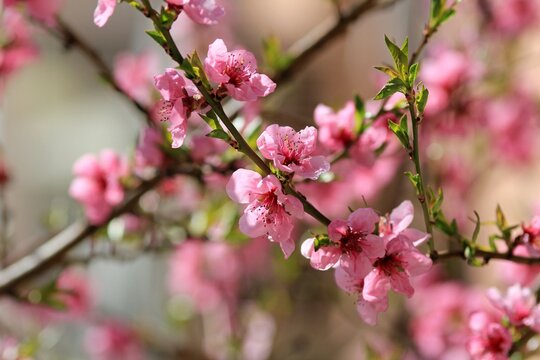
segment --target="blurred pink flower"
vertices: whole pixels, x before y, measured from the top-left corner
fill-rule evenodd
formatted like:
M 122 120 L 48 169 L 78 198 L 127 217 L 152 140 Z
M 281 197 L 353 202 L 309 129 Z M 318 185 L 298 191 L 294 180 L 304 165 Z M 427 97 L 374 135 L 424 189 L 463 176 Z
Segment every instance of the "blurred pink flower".
M 226 13 L 220 0 L 166 0 L 169 4 L 181 6 L 183 11 L 187 14 L 190 19 L 200 24 L 209 25 L 217 24 L 220 19 Z
M 525 94 L 515 94 L 491 101 L 486 104 L 485 115 L 486 124 L 490 133 L 494 151 L 497 155 L 512 162 L 525 163 L 529 163 L 534 153 L 535 134 L 538 129 L 538 118 L 536 108 L 531 98 Z
M 72 267 L 64 270 L 57 279 L 56 284 L 57 289 L 60 290 L 59 297 L 60 301 L 64 304 L 69 315 L 79 316 L 83 316 L 89 313 L 94 304 L 93 289 L 88 276 L 82 269 Z
M 98 0 L 97 6 L 94 12 L 94 23 L 99 27 L 103 27 L 107 22 L 110 17 L 114 12 L 117 2 L 116 0 Z
M 245 50 L 234 50 L 229 52 L 223 40 L 217 39 L 209 46 L 208 55 L 204 62 L 204 66 L 209 79 L 225 90 L 233 98 L 240 101 L 253 101 L 260 97 L 266 96 L 275 90 L 276 84 L 266 75 L 257 73 L 257 62 L 253 54 Z
M 307 127 L 301 131 L 297 132 L 291 127 L 273 124 L 267 127 L 257 140 L 257 145 L 262 155 L 267 159 L 272 160 L 275 167 L 283 172 L 294 173 L 306 178 L 317 179 L 321 174 L 326 172 L 330 169 L 330 165 L 324 156 L 313 156 L 316 150 L 317 130 L 313 127 Z
M 170 68 L 163 74 L 154 77 L 155 85 L 163 98 L 160 103 L 160 120 L 169 122 L 168 130 L 171 134 L 173 142 L 171 147 L 176 148 L 182 146 L 187 133 L 187 121 L 193 111 L 199 108 L 198 101 L 202 98 L 196 86 L 191 81 L 187 79 L 177 70 Z
M 89 222 L 96 225 L 102 224 L 112 212 L 113 207 L 119 204 L 124 198 L 124 190 L 121 183 L 121 178 L 128 174 L 128 166 L 126 160 L 112 150 L 103 150 L 98 157 L 92 154 L 87 154 L 82 157 L 74 164 L 73 171 L 75 177 L 70 186 L 69 192 L 72 197 L 83 205 Z
M 303 207 L 301 202 L 293 196 L 283 194 L 281 184 L 275 176 L 271 175 L 262 178 L 260 174 L 250 170 L 240 169 L 233 173 L 226 187 L 227 193 L 232 200 L 241 204 L 248 204 L 239 222 L 240 230 L 245 234 L 253 238 L 264 235 L 268 236 L 270 240 L 275 241 L 279 243 L 286 257 L 290 257 L 296 245 L 290 236 L 294 225 L 291 217 L 300 218 L 303 214 Z
M 467 342 L 467 349 L 473 360 L 504 360 L 508 359 L 508 353 L 512 345 L 512 338 L 508 329 L 501 325 L 500 320 L 495 319 L 489 314 L 485 312 L 479 311 L 472 314 L 469 319 L 469 326 L 471 334 Z
M 349 273 L 361 278 L 367 275 L 373 268 L 372 264 L 378 258 L 384 256 L 385 251 L 383 238 L 372 234 L 379 220 L 379 216 L 372 209 L 366 208 L 361 208 L 351 213 L 347 221 L 341 220 L 333 220 L 328 227 L 328 234 L 331 241 L 331 245 L 323 246 L 316 250 L 314 247 L 314 238 L 308 239 L 302 244 L 302 253 L 306 258 L 310 259 L 311 266 L 319 270 L 327 270 L 338 265 Z
M 493 30 L 504 35 L 514 36 L 537 22 L 540 8 L 537 0 L 491 0 L 489 5 L 491 13 L 491 25 Z
M 238 257 L 231 247 L 227 243 L 214 241 L 206 242 L 198 240 L 187 240 L 177 247 L 169 262 L 168 283 L 169 292 L 174 295 L 180 294 L 188 296 L 199 311 L 203 312 L 211 310 L 224 305 L 228 307 L 233 306 L 236 300 L 241 270 Z
M 342 150 L 348 145 L 354 141 L 355 137 L 355 131 L 356 123 L 355 114 L 356 110 L 353 101 L 348 101 L 343 108 L 336 112 L 326 105 L 320 104 L 315 108 L 314 115 L 314 120 L 318 127 L 319 141 L 328 150 L 336 152 Z
M 533 282 L 537 279 L 540 272 L 540 265 L 532 265 L 520 264 L 509 261 L 504 261 L 496 264 L 499 276 L 507 283 L 512 284 L 518 283 L 524 286 L 531 286 Z M 539 256 L 530 252 L 530 249 L 523 245 L 519 245 L 513 250 L 514 255 L 526 257 L 537 257 Z
M 160 147 L 164 142 L 164 140 L 161 131 L 155 128 L 148 127 L 142 129 L 140 133 L 137 147 L 135 153 L 135 170 L 138 174 L 142 174 L 148 168 L 159 168 L 165 162 L 165 155 Z
M 150 105 L 152 101 L 152 91 L 153 75 L 156 71 L 158 63 L 155 54 L 150 52 L 146 52 L 139 54 L 122 53 L 116 57 L 114 68 L 114 78 L 119 87 L 132 98 L 137 101 L 146 106 Z
M 3 0 L 5 8 L 19 4 L 25 4 L 29 14 L 35 19 L 43 22 L 49 26 L 54 26 L 56 23 L 56 17 L 62 5 L 62 0 Z
M 410 326 L 413 339 L 418 350 L 427 359 L 454 359 L 451 355 L 457 353 L 465 354 L 461 356 L 466 359 L 466 353 L 465 345 L 468 338 L 468 318 L 471 313 L 483 309 L 486 305 L 484 297 L 480 292 L 455 282 L 440 282 L 427 284 L 418 288 L 414 297 L 408 301 L 411 318 Z
M 10 75 L 36 58 L 38 54 L 36 46 L 32 43 L 29 26 L 18 12 L 10 8 L 6 8 L 0 15 L 3 40 L 0 50 L 0 90 L 4 86 L 5 80 Z
M 144 358 L 142 346 L 134 330 L 127 326 L 116 321 L 106 321 L 108 322 L 90 328 L 85 337 L 85 347 L 92 360 L 119 360 L 117 359 L 141 360 Z
M 501 294 L 499 290 L 495 288 L 490 288 L 487 293 L 488 298 L 495 307 L 504 313 L 511 323 L 516 326 L 521 326 L 525 325 L 531 327 L 536 331 L 540 331 L 540 305 L 536 305 L 536 297 L 532 291 L 529 288 L 523 287 L 519 284 L 513 284 L 507 291 L 505 295 Z

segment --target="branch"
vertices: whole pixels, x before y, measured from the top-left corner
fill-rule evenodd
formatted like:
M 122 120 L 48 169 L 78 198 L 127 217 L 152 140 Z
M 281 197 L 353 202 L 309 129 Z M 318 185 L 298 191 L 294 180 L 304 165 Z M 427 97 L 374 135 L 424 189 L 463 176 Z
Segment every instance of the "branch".
M 86 222 L 78 221 L 47 241 L 32 252 L 0 271 L 0 293 L 11 292 L 13 288 L 40 271 L 54 264 L 66 254 L 70 250 L 80 243 L 86 238 L 96 233 L 103 225 L 99 226 L 87 224 Z M 186 168 L 175 168 L 169 169 L 158 174 L 151 179 L 143 182 L 135 189 L 132 196 L 114 210 L 104 223 L 106 224 L 113 219 L 133 209 L 137 204 L 139 199 L 146 193 L 152 189 L 168 176 L 179 174 L 183 174 L 196 177 L 200 177 L 200 170 L 188 167 Z
M 486 264 L 491 260 L 505 260 L 520 264 L 529 265 L 535 265 L 540 264 L 540 258 L 536 258 L 514 255 L 508 252 L 502 253 L 495 252 L 478 249 L 475 249 L 473 256 L 484 260 Z M 466 259 L 465 250 L 455 250 L 457 251 L 440 252 L 435 254 L 431 254 L 432 261 L 441 261 L 456 258 Z
M 294 44 L 289 49 L 286 53 L 293 59 L 289 65 L 283 70 L 277 73 L 272 77 L 275 82 L 282 85 L 288 82 L 310 62 L 316 54 L 346 33 L 347 28 L 364 15 L 372 10 L 388 8 L 401 0 L 377 1 L 379 0 L 366 0 L 355 6 L 347 13 L 337 19 L 332 19 L 325 21 Z

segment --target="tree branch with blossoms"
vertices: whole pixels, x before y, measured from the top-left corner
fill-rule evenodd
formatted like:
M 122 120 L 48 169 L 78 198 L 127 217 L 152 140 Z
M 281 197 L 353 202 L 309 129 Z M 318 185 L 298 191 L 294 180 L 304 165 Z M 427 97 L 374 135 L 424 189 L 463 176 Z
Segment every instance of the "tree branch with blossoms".
M 385 38 L 394 65 L 377 67 L 391 78 L 375 97 L 377 108 L 357 97 L 338 112 L 322 104 L 315 109 L 315 122 L 319 128 L 308 126 L 301 130 L 275 124 L 249 131 L 224 110 L 223 102 L 229 98 L 249 103 L 274 93 L 277 84 L 269 77 L 258 72 L 256 56 L 243 49 L 229 50 L 221 38 L 211 42 L 204 60 L 195 52 L 187 56 L 181 53 L 169 30 L 182 13 L 198 24 L 213 25 L 224 16 L 224 8 L 218 1 L 168 0 L 156 9 L 149 0 L 119 1 L 133 7 L 151 20 L 154 29 L 147 32 L 176 63 L 176 68 L 169 68 L 154 77 L 154 86 L 161 96 L 154 111 L 134 100 L 135 104 L 151 125 L 139 139 L 133 164 L 113 151 L 106 150 L 97 155 L 85 155 L 74 164 L 70 195 L 82 205 L 88 222 L 75 224 L 0 272 L 0 292 L 17 296 L 18 286 L 53 265 L 58 265 L 69 250 L 108 224 L 108 230 L 114 229 L 113 219 L 125 213 L 156 225 L 138 228 L 142 234 L 150 234 L 160 222 L 159 205 L 155 200 L 147 213 L 139 199 L 146 193 L 180 173 L 197 179 L 201 188 L 224 188 L 230 200 L 244 207 L 239 211 L 223 195 L 204 193 L 210 202 L 173 219 L 166 226 L 186 227 L 203 212 L 208 211 L 194 233 L 186 230 L 171 259 L 169 292 L 192 298 L 197 311 L 206 317 L 220 301 L 231 327 L 229 338 L 236 340 L 238 329 L 241 273 L 251 274 L 238 259 L 243 246 L 233 247 L 219 239 L 262 239 L 278 243 L 287 259 L 296 248 L 294 228 L 306 231 L 300 251 L 314 269 L 322 271 L 333 270 L 337 287 L 354 297 L 358 314 L 368 325 L 376 325 L 379 314 L 388 310 L 391 291 L 409 297 L 430 287 L 420 285 L 431 272 L 432 264 L 453 258 L 465 260 L 468 265 L 480 267 L 493 260 L 505 260 L 516 265 L 540 265 L 540 220 L 534 219 L 531 224 L 509 225 L 499 206 L 494 223 L 499 231 L 487 236 L 490 245 L 483 245 L 478 241 L 482 224 L 476 211 L 471 235 L 465 235 L 463 225 L 443 211 L 443 190 L 433 191 L 429 184 L 420 143 L 424 124 L 437 100 L 443 104 L 454 83 L 461 81 L 461 59 L 451 58 L 449 69 L 459 75 L 449 79 L 436 79 L 432 94 L 418 61 L 423 50 L 440 26 L 454 14 L 457 1 L 432 0 L 430 19 L 418 48 L 410 56 L 408 39 L 401 45 Z M 468 336 L 465 347 L 474 360 L 492 356 L 503 358 L 522 348 L 540 328 L 540 304 L 529 288 L 516 284 L 504 295 L 494 289 L 487 292 L 493 308 L 468 313 Z M 368 172 L 385 160 L 395 161 L 398 153 L 409 155 L 414 171 L 405 173 L 413 186 L 423 214 L 425 232 L 412 228 L 415 207 L 407 199 L 385 215 L 368 207 L 358 207 L 358 189 L 352 189 L 366 179 L 377 182 L 377 174 Z M 298 53 L 278 54 L 276 78 L 284 82 L 300 70 L 313 55 L 342 34 L 351 23 L 368 10 L 386 7 L 398 1 L 365 0 L 343 12 L 336 0 L 338 20 L 327 32 L 304 45 Z M 65 300 L 71 310 L 71 301 L 84 292 L 61 276 L 54 283 L 24 295 L 33 304 L 61 305 Z M 115 89 L 129 98 L 131 94 L 118 83 L 99 55 L 58 18 L 53 35 L 80 48 Z M 104 26 L 117 5 L 117 1 L 99 0 L 94 19 L 97 26 Z M 335 215 L 331 208 L 320 204 L 320 196 L 331 198 L 343 211 L 348 207 L 349 215 Z M 93 253 L 83 263 L 102 256 L 116 255 L 114 240 L 122 235 L 109 234 L 110 253 Z M 321 223 L 295 228 L 306 213 Z M 436 237 L 436 231 L 448 237 L 447 250 L 441 250 Z M 345 182 L 345 195 L 338 199 L 333 191 Z M 415 340 L 418 354 L 425 355 L 422 343 Z M 159 197 L 171 190 L 164 186 L 155 192 Z M 40 19 L 46 24 L 55 24 L 54 16 Z M 419 247 L 426 242 L 430 251 L 427 255 Z M 244 160 L 249 160 L 258 170 L 251 170 Z M 160 120 L 167 125 L 160 127 L 152 120 Z M 452 297 L 443 295 L 438 298 L 450 301 Z M 429 303 L 414 310 L 429 308 Z M 387 169 L 383 177 L 392 177 Z M 428 317 L 437 310 L 426 311 Z

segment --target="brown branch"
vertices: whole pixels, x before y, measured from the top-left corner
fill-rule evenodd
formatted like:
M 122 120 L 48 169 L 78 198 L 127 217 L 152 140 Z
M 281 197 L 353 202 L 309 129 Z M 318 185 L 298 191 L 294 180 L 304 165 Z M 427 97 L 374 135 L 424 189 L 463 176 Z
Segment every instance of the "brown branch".
M 287 83 L 311 61 L 315 55 L 334 41 L 344 35 L 349 26 L 356 22 L 361 17 L 372 10 L 386 8 L 395 4 L 401 0 L 377 1 L 379 0 L 365 0 L 354 7 L 347 13 L 336 19 L 331 19 L 324 22 L 290 47 L 287 53 L 293 59 L 287 68 L 277 73 L 273 76 L 273 80 L 281 85 Z
M 79 221 L 74 223 L 27 255 L 0 271 L 0 293 L 11 290 L 23 281 L 62 258 L 64 254 L 100 229 L 100 226 L 90 225 L 83 221 Z M 165 176 L 164 174 L 159 174 L 150 180 L 143 182 L 132 196 L 126 201 L 114 210 L 108 218 L 106 222 L 107 223 L 114 218 L 128 211 L 136 206 L 140 197 L 153 188 L 163 180 Z
M 533 265 L 540 264 L 540 258 L 534 258 L 515 255 L 507 252 L 501 253 L 476 249 L 474 252 L 474 257 L 483 259 L 486 263 L 492 260 L 505 260 L 510 261 L 521 264 L 528 265 Z M 464 250 L 457 250 L 455 251 L 441 252 L 436 254 L 432 254 L 431 257 L 433 261 L 441 261 L 456 258 L 466 259 L 465 255 Z

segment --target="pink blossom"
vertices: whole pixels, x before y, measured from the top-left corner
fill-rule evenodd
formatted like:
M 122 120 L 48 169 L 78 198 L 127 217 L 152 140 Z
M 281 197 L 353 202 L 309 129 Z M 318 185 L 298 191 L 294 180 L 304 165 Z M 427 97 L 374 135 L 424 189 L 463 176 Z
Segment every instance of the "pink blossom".
M 540 216 L 536 214 L 531 220 L 529 224 L 523 224 L 522 227 L 523 231 L 522 240 L 525 245 L 528 249 L 530 253 L 536 256 L 540 256 Z
M 18 3 L 22 3 L 26 5 L 28 11 L 31 16 L 36 19 L 42 21 L 49 26 L 54 26 L 56 22 L 55 18 L 61 7 L 62 1 L 60 0 L 3 0 L 4 6 L 8 7 L 17 5 Z
M 86 315 L 91 309 L 94 303 L 93 294 L 93 290 L 87 275 L 83 270 L 76 268 L 68 268 L 61 273 L 56 282 L 56 288 L 60 291 L 59 296 L 60 301 L 65 305 L 67 310 L 71 315 L 80 316 Z
M 191 137 L 190 146 L 189 146 L 193 160 L 200 163 L 207 162 L 213 157 L 218 157 L 224 153 L 228 148 L 228 144 L 220 139 L 212 138 L 205 135 L 195 135 Z
M 328 183 L 316 182 L 304 182 L 297 185 L 298 189 L 309 198 L 312 203 L 318 208 L 324 208 L 326 214 L 336 217 L 342 217 L 347 216 L 347 208 L 343 204 L 353 206 L 357 201 L 362 202 L 364 198 L 368 201 L 375 200 L 380 191 L 394 179 L 396 171 L 400 163 L 401 159 L 393 154 L 383 154 L 370 166 L 358 163 L 357 161 L 349 159 L 345 159 L 332 165 L 332 171 L 335 176 L 334 180 Z
M 301 202 L 293 196 L 283 194 L 281 184 L 275 176 L 271 175 L 262 178 L 260 174 L 250 170 L 240 169 L 233 173 L 226 187 L 227 194 L 234 201 L 243 204 L 248 204 L 239 222 L 240 229 L 243 233 L 253 238 L 264 235 L 268 236 L 270 240 L 278 242 L 287 258 L 294 251 L 295 245 L 294 241 L 290 238 L 293 227 L 292 217 L 300 218 L 303 214 L 303 207 Z
M 358 163 L 369 167 L 374 165 L 376 161 L 382 154 L 377 154 L 382 148 L 385 153 L 391 152 L 396 150 L 394 145 L 398 145 L 395 141 L 395 135 L 389 130 L 388 125 L 389 120 L 396 122 L 397 120 L 394 114 L 391 113 L 385 114 L 376 119 L 359 137 L 350 150 L 351 157 Z
M 496 264 L 499 276 L 509 284 L 513 284 L 518 283 L 525 286 L 529 286 L 537 279 L 540 272 L 540 265 L 535 265 L 519 264 L 509 261 L 503 261 Z M 518 245 L 513 252 L 516 255 L 526 257 L 538 257 L 537 253 L 531 253 L 531 248 L 523 245 Z
M 338 286 L 345 291 L 352 294 L 356 294 L 358 297 L 356 305 L 360 317 L 369 325 L 376 325 L 378 313 L 385 312 L 388 307 L 388 301 L 387 297 L 371 302 L 366 301 L 363 297 L 364 281 L 363 277 L 355 274 L 351 274 L 340 267 L 337 267 L 335 273 L 335 279 Z
M 151 88 L 153 80 L 153 75 L 157 66 L 157 59 L 154 54 L 149 52 L 136 55 L 127 53 L 121 54 L 116 58 L 114 68 L 114 78 L 117 85 L 128 95 L 135 100 L 146 106 L 150 104 L 152 100 Z
M 32 360 L 33 358 L 29 356 L 24 356 L 20 353 L 22 353 L 21 345 L 17 339 L 13 337 L 2 337 L 0 340 L 0 359 L 5 360 Z
M 327 270 L 338 265 L 350 274 L 354 274 L 358 277 L 362 278 L 368 274 L 373 268 L 372 264 L 378 258 L 384 256 L 385 251 L 383 238 L 372 234 L 380 217 L 371 209 L 367 208 L 362 208 L 352 212 L 347 221 L 341 220 L 333 220 L 328 227 L 328 232 L 330 244 L 323 246 L 316 250 L 314 247 L 314 239 L 309 239 L 304 242 L 302 246 L 302 253 L 305 257 L 310 259 L 311 266 L 319 270 Z
M 120 359 L 139 360 L 143 360 L 143 349 L 136 333 L 129 327 L 116 321 L 107 321 L 106 323 L 90 328 L 85 338 L 85 347 L 92 360 L 115 360 Z
M 539 9 L 538 2 L 535 0 L 492 0 L 490 8 L 492 20 L 490 24 L 495 31 L 505 35 L 514 36 L 534 24 L 538 21 Z
M 313 156 L 316 150 L 317 130 L 313 127 L 308 127 L 298 132 L 287 126 L 284 127 L 274 124 L 267 127 L 257 140 L 257 145 L 263 156 L 267 159 L 272 160 L 275 167 L 280 170 L 289 173 L 294 173 L 307 178 L 316 179 L 323 173 L 329 171 L 330 165 L 324 156 Z
M 164 140 L 161 132 L 154 128 L 147 127 L 141 130 L 138 143 L 135 154 L 135 168 L 138 173 L 143 173 L 146 168 L 158 168 L 165 162 L 165 156 L 160 147 L 164 142 Z
M 516 326 L 520 326 L 525 325 L 534 328 L 536 331 L 540 331 L 540 305 L 536 305 L 536 298 L 534 294 L 529 288 L 523 287 L 519 284 L 514 284 L 509 288 L 504 296 L 500 293 L 498 289 L 494 288 L 489 288 L 487 295 L 493 305 L 504 313 L 512 324 Z
M 431 259 L 420 252 L 414 246 L 405 236 L 398 236 L 388 241 L 386 248 L 386 252 L 384 256 L 376 260 L 373 265 L 374 269 L 366 276 L 363 294 L 364 299 L 371 302 L 380 300 L 386 298 L 390 289 L 410 297 L 414 294 L 414 290 L 410 282 L 410 277 L 414 277 L 425 273 L 430 270 L 432 263 Z
M 3 87 L 6 78 L 16 71 L 25 66 L 36 58 L 38 54 L 38 50 L 32 42 L 29 26 L 18 12 L 10 8 L 5 8 L 1 15 L 1 24 L 3 39 L 3 44 L 0 48 L 0 86 Z
M 160 92 L 162 97 L 160 113 L 160 120 L 169 122 L 168 130 L 171 134 L 173 140 L 172 147 L 175 148 L 181 147 L 186 137 L 187 129 L 187 121 L 193 111 L 199 108 L 200 93 L 194 84 L 178 71 L 169 67 L 164 74 L 154 76 L 155 86 Z
M 337 112 L 335 112 L 328 106 L 320 104 L 315 108 L 314 115 L 315 122 L 319 129 L 319 140 L 322 145 L 329 150 L 336 152 L 342 150 L 354 141 L 355 137 L 355 131 L 356 123 L 355 114 L 356 110 L 353 102 L 349 100 L 344 107 Z
M 113 207 L 119 204 L 124 198 L 124 190 L 121 183 L 121 178 L 127 175 L 128 171 L 128 166 L 126 160 L 112 150 L 103 150 L 98 157 L 91 154 L 84 155 L 74 164 L 73 171 L 75 178 L 72 182 L 69 191 L 70 195 L 84 206 L 87 218 L 90 223 L 97 225 L 101 224 L 105 221 L 112 211 Z
M 529 163 L 534 153 L 535 132 L 538 128 L 538 118 L 536 109 L 533 100 L 526 94 L 521 94 L 517 93 L 512 95 L 497 99 L 488 103 L 485 110 L 485 115 L 486 123 L 493 145 L 495 151 L 499 156 L 512 162 Z
M 110 17 L 114 12 L 118 0 L 98 0 L 98 3 L 94 13 L 94 23 L 99 27 L 103 27 L 107 22 Z
M 169 292 L 174 295 L 182 294 L 189 297 L 192 301 L 194 306 L 200 311 L 207 311 L 223 305 L 230 306 L 234 303 L 239 285 L 240 269 L 239 258 L 230 246 L 223 242 L 203 242 L 199 240 L 187 240 L 177 247 L 169 262 L 168 283 Z
M 386 242 L 397 237 L 402 237 L 406 239 L 415 246 L 418 246 L 424 242 L 429 238 L 429 234 L 423 232 L 409 227 L 414 218 L 414 209 L 413 204 L 408 200 L 404 200 L 399 206 L 392 210 L 389 216 L 381 218 L 381 221 L 379 227 L 379 231 L 382 236 L 386 237 Z
M 413 340 L 421 355 L 428 359 L 443 359 L 447 360 L 467 358 L 465 344 L 468 338 L 468 318 L 471 313 L 482 309 L 486 306 L 483 294 L 473 289 L 466 287 L 459 283 L 446 281 L 426 284 L 418 287 L 413 298 L 407 301 L 411 316 L 410 327 Z M 459 357 L 451 357 L 456 353 L 466 354 Z
M 200 24 L 209 25 L 217 24 L 219 20 L 225 13 L 224 8 L 220 0 L 165 0 L 170 4 L 180 6 L 190 19 Z
M 234 50 L 229 52 L 223 40 L 217 38 L 209 47 L 207 58 L 205 59 L 204 66 L 210 80 L 217 84 L 227 92 L 232 97 L 237 100 L 244 101 L 253 101 L 260 97 L 266 96 L 275 90 L 276 84 L 266 75 L 257 73 L 257 62 L 253 54 L 245 50 Z
M 471 335 L 467 343 L 467 349 L 473 360 L 504 360 L 508 359 L 508 353 L 512 345 L 512 338 L 508 329 L 501 325 L 499 321 L 494 319 L 488 313 L 479 311 L 471 314 L 469 321 L 469 327 L 471 331 Z

